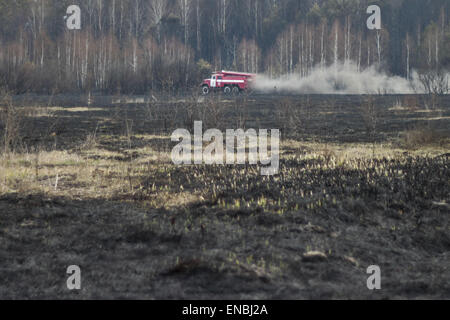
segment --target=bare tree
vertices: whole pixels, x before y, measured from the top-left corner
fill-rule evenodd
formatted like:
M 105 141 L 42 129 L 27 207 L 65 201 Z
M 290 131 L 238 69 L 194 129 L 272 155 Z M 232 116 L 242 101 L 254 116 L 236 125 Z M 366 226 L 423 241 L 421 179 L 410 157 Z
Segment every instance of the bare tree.
M 151 0 L 149 10 L 150 8 L 150 15 L 152 23 L 157 27 L 158 42 L 161 41 L 161 22 L 168 9 L 168 5 L 169 5 L 167 0 Z
M 429 94 L 440 95 L 446 94 L 450 92 L 449 77 L 447 73 L 441 69 L 437 70 L 430 70 L 419 72 L 419 79 L 424 87 L 425 91 Z
M 184 27 L 184 43 L 187 44 L 189 40 L 190 15 L 193 8 L 193 0 L 178 0 L 179 13 L 180 17 L 181 23 Z

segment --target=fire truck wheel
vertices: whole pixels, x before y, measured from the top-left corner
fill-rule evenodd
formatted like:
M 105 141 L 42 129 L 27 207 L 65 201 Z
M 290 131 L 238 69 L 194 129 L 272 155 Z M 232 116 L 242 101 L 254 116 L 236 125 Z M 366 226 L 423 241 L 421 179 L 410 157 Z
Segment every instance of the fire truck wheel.
M 230 94 L 232 91 L 231 87 L 227 86 L 225 86 L 224 89 L 224 93 L 226 94 Z
M 235 96 L 239 95 L 240 91 L 239 87 L 235 87 L 237 86 L 233 87 L 232 91 Z
M 224 92 L 225 94 L 229 94 L 233 91 L 232 90 L 229 86 L 225 86 L 224 88 Z
M 202 94 L 204 95 L 208 95 L 209 93 L 209 87 L 206 85 L 202 87 Z

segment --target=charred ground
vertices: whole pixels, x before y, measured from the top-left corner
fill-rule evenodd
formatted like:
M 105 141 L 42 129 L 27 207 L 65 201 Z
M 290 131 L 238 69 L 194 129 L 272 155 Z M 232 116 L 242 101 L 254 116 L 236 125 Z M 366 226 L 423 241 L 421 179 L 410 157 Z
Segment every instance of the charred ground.
M 177 101 L 134 104 L 123 100 L 114 104 L 96 99 L 91 104 L 61 107 L 64 103 L 55 99 L 49 104 L 38 105 L 35 99 L 21 97 L 3 102 L 3 111 L 8 105 L 17 117 L 17 135 L 9 140 L 1 159 L 0 192 L 0 298 L 116 298 L 208 299 L 409 298 L 450 298 L 450 264 L 449 145 L 450 97 L 404 96 L 277 96 L 251 96 L 228 100 L 221 98 L 184 98 Z M 280 128 L 282 133 L 280 174 L 269 177 L 261 177 L 258 166 L 173 166 L 170 160 L 170 133 L 176 128 L 192 128 L 193 120 L 202 120 L 207 128 Z M 73 293 L 66 289 L 66 267 L 74 263 L 82 268 L 82 290 Z M 382 290 L 374 292 L 366 288 L 366 268 L 374 263 L 382 269 Z M 8 127 L 3 116 L 2 129 Z

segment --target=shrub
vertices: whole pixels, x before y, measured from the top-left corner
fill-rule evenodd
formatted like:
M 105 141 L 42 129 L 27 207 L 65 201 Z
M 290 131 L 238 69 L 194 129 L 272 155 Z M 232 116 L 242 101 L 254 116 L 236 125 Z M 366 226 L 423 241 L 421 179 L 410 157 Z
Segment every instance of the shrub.
M 414 149 L 418 148 L 422 146 L 433 145 L 439 145 L 443 143 L 445 136 L 441 133 L 434 129 L 427 127 L 418 127 L 409 131 L 405 132 L 403 139 L 403 143 L 405 147 L 410 149 Z
M 6 154 L 15 150 L 19 144 L 21 140 L 21 132 L 24 115 L 22 110 L 13 104 L 11 95 L 6 90 L 0 90 L 0 125 L 1 143 L 3 148 L 3 152 Z

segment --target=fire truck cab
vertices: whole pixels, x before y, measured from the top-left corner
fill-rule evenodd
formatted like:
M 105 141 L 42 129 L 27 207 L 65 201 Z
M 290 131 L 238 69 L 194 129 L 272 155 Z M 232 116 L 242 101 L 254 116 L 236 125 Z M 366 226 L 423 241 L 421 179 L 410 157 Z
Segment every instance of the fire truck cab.
M 248 89 L 253 81 L 256 74 L 236 72 L 226 71 L 217 71 L 212 74 L 210 79 L 205 79 L 202 83 L 202 92 L 205 96 L 211 92 L 215 92 L 219 91 L 228 94 L 233 94 L 237 95 L 241 92 Z

